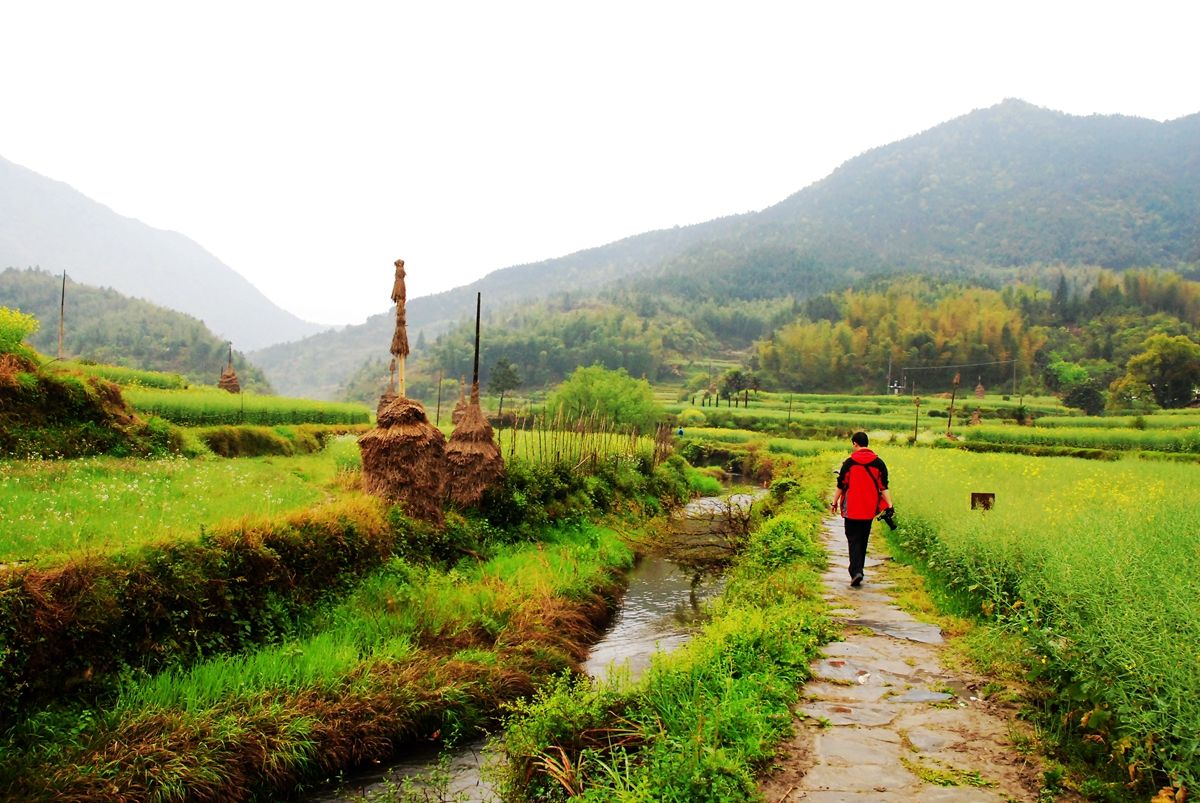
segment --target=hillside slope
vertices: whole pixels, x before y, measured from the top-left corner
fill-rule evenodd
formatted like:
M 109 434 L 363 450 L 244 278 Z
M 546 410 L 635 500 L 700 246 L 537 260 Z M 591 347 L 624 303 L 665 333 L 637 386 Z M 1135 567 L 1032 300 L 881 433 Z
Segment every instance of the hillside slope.
M 66 185 L 0 158 L 0 267 L 38 267 L 56 274 L 66 269 L 70 277 L 87 284 L 106 287 L 196 316 L 221 337 L 246 350 L 298 338 L 324 329 L 320 325 L 304 321 L 274 304 L 249 282 L 189 238 L 177 233 L 156 229 L 116 213 Z
M 202 322 L 191 316 L 123 295 L 111 289 L 91 287 L 68 278 L 66 292 L 64 356 L 132 368 L 181 374 L 194 384 L 215 385 L 228 359 L 227 344 L 215 336 Z M 0 305 L 20 310 L 38 319 L 41 328 L 28 339 L 30 344 L 45 355 L 56 354 L 62 280 L 41 270 L 0 270 Z M 270 387 L 260 369 L 246 361 L 240 352 L 234 351 L 234 365 L 244 389 L 270 393 Z

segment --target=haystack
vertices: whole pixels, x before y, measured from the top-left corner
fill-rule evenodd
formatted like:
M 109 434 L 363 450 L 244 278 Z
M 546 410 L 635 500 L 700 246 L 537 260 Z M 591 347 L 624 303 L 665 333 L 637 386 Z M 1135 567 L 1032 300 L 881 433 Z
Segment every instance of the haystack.
M 381 403 L 375 428 L 363 435 L 358 441 L 362 457 L 364 490 L 394 503 L 400 503 L 408 515 L 441 524 L 446 472 L 445 437 L 440 431 L 429 423 L 423 405 L 405 397 L 404 360 L 408 353 L 405 317 L 405 273 L 403 260 L 396 260 L 392 297 L 396 304 L 396 331 L 393 337 L 391 351 L 396 358 L 399 377 L 399 394 L 385 405 Z
M 362 457 L 364 489 L 369 493 L 402 505 L 408 515 L 430 522 L 441 523 L 446 469 L 445 438 L 441 431 L 431 425 L 421 404 L 405 397 L 398 397 L 379 413 L 376 427 L 360 437 L 358 441 Z
M 230 393 L 236 394 L 241 392 L 240 384 L 232 363 L 232 349 L 230 343 L 228 361 L 227 365 L 221 374 L 218 383 L 218 387 Z
M 493 435 L 493 431 L 482 412 L 478 400 L 478 386 L 474 385 L 470 404 L 466 405 L 446 447 L 446 459 L 449 471 L 447 487 L 449 499 L 462 508 L 477 505 L 485 491 L 494 485 L 504 472 L 504 462 Z

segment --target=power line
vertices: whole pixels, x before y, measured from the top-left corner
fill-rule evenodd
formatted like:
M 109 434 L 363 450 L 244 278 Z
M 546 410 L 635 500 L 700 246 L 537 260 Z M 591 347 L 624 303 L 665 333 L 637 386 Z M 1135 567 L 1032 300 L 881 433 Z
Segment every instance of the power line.
M 957 364 L 930 366 L 907 367 L 900 369 L 902 373 L 912 371 L 944 370 L 953 368 L 976 367 L 1017 363 L 1016 358 L 1007 360 L 964 364 Z

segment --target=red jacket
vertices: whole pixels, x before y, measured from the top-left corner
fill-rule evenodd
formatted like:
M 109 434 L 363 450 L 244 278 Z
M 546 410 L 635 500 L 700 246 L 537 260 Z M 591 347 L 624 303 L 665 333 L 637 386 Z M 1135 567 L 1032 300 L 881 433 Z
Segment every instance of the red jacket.
M 886 465 L 873 451 L 867 448 L 861 448 L 855 450 L 842 464 L 838 478 L 838 488 L 843 491 L 842 513 L 845 518 L 863 520 L 873 519 L 885 504 L 881 499 L 882 490 L 888 488 L 888 473 Z

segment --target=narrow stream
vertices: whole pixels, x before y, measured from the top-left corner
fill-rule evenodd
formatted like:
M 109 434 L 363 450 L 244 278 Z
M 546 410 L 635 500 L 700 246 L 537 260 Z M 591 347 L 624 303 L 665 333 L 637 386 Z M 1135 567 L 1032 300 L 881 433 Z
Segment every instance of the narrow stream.
M 582 668 L 596 679 L 615 669 L 626 670 L 635 681 L 648 668 L 655 651 L 669 652 L 688 642 L 702 616 L 703 603 L 719 594 L 725 581 L 713 567 L 722 555 L 721 536 L 730 525 L 731 518 L 746 514 L 757 495 L 737 494 L 730 497 L 706 497 L 691 501 L 676 518 L 673 527 L 673 547 L 681 552 L 679 561 L 660 556 L 647 556 L 638 562 L 628 576 L 628 586 L 619 607 L 603 637 L 593 647 Z M 388 790 L 398 790 L 407 780 L 415 788 L 430 787 L 429 799 L 472 802 L 499 800 L 488 783 L 481 778 L 481 769 L 494 749 L 484 738 L 445 752 L 432 745 L 426 750 L 411 751 L 375 771 L 361 772 L 335 792 L 308 796 L 307 803 L 342 803 L 349 801 L 393 799 Z

